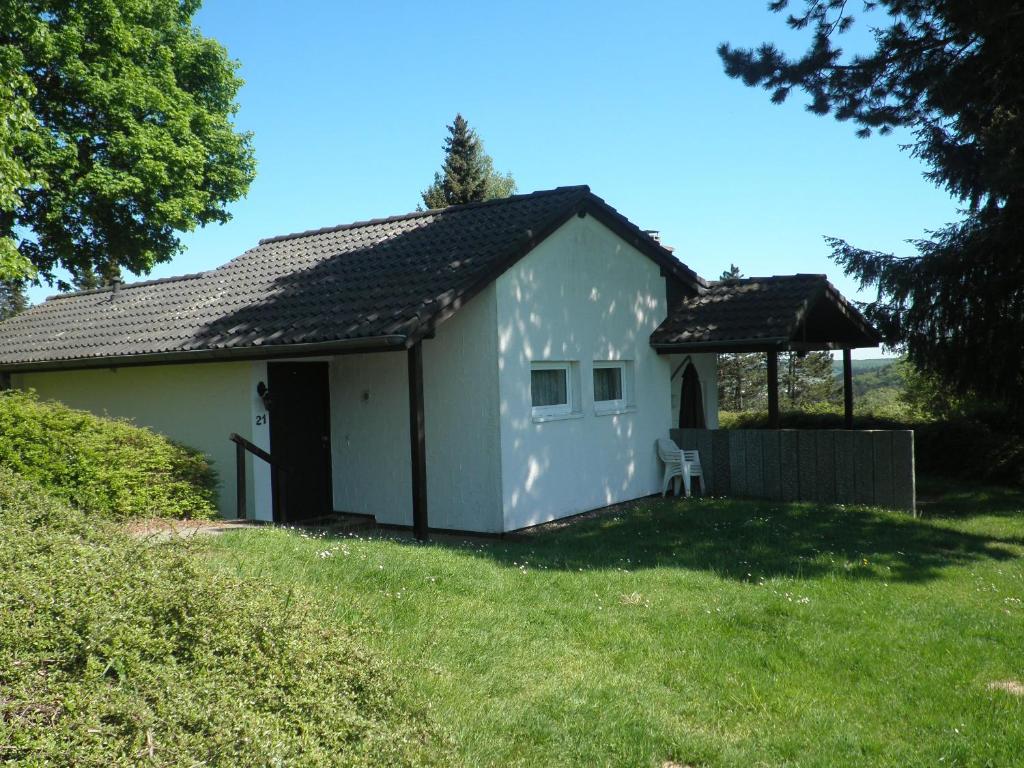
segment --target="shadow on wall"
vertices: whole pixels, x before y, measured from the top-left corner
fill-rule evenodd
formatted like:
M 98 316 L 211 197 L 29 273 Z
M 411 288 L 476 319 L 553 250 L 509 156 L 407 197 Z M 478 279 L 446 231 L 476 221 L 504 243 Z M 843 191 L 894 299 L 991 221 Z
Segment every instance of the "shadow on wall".
M 1021 558 L 1022 539 L 994 537 L 956 531 L 931 522 L 867 508 L 819 507 L 812 504 L 775 505 L 756 501 L 688 500 L 641 500 L 623 505 L 608 515 L 569 524 L 559 530 L 530 532 L 482 546 L 443 541 L 434 545 L 459 548 L 511 568 L 554 569 L 570 571 L 669 568 L 706 571 L 735 581 L 756 582 L 762 577 L 827 578 L 913 583 L 937 579 L 945 569 L 983 560 L 1009 561 Z
M 663 288 L 663 279 L 644 257 L 625 252 L 629 247 L 616 240 L 614 253 L 588 229 L 560 231 L 545 247 L 561 248 L 557 257 L 543 260 L 543 270 L 526 260 L 505 275 L 506 302 L 499 295 L 498 364 L 503 377 L 500 406 L 505 446 L 513 465 L 505 464 L 506 513 L 519 524 L 533 524 L 572 510 L 595 508 L 650 491 L 657 478 L 652 469 L 650 481 L 637 475 L 656 465 L 653 442 L 633 439 L 643 418 L 662 411 L 651 400 L 649 378 L 657 372 L 647 340 L 662 318 L 665 302 L 653 292 L 647 270 L 655 274 L 657 286 Z M 576 419 L 538 424 L 533 421 L 529 369 L 534 361 L 575 362 Z M 593 361 L 632 360 L 633 399 L 644 401 L 636 413 L 595 416 L 591 381 Z M 667 380 L 663 385 L 668 399 Z

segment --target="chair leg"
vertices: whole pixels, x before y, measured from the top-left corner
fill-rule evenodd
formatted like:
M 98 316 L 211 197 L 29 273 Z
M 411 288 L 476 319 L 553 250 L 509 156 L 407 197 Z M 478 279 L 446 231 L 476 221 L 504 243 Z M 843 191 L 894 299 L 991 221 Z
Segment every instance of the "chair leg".
M 663 478 L 663 487 L 661 495 L 665 498 L 671 479 L 670 469 L 666 466 Z
M 688 466 L 683 468 L 683 472 L 682 479 L 685 492 L 685 495 L 688 499 L 691 495 L 691 479 Z

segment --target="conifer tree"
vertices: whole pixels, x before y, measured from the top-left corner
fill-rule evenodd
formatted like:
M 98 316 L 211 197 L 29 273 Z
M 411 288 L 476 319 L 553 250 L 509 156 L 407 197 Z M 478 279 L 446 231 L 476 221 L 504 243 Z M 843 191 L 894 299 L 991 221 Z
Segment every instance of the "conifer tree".
M 733 411 L 756 410 L 766 407 L 767 397 L 765 357 L 762 353 L 723 353 L 718 355 L 718 387 L 719 407 L 724 410 Z M 743 277 L 739 268 L 733 264 L 719 278 L 723 281 L 736 280 Z
M 809 112 L 855 123 L 860 137 L 905 128 L 913 135 L 904 147 L 931 167 L 925 176 L 962 202 L 961 221 L 941 227 L 916 242 L 916 258 L 862 249 L 837 238 L 828 238 L 836 262 L 878 294 L 865 310 L 889 343 L 905 350 L 911 362 L 925 373 L 935 373 L 958 393 L 974 393 L 998 402 L 1024 416 L 1024 68 L 1024 9 L 1015 1 L 961 2 L 954 0 L 865 0 L 859 4 L 871 28 L 872 46 L 859 53 L 844 49 L 842 37 L 854 27 L 853 4 L 842 0 L 804 0 L 802 10 L 788 12 L 787 23 L 795 31 L 808 30 L 810 41 L 804 54 L 791 57 L 769 42 L 751 50 L 723 44 L 718 48 L 727 74 L 769 91 L 773 102 L 782 103 L 795 88 L 807 94 Z M 781 13 L 791 4 L 786 0 L 772 0 L 770 10 Z
M 448 126 L 449 134 L 444 143 L 445 158 L 442 171 L 435 174 L 434 181 L 422 194 L 423 204 L 427 209 L 431 209 L 509 196 L 515 192 L 516 186 L 512 175 L 495 172 L 492 159 L 484 150 L 483 143 L 461 114 L 457 114 L 452 124 Z
M 28 306 L 28 301 L 23 282 L 17 281 L 0 280 L 0 321 L 5 320 L 25 310 Z

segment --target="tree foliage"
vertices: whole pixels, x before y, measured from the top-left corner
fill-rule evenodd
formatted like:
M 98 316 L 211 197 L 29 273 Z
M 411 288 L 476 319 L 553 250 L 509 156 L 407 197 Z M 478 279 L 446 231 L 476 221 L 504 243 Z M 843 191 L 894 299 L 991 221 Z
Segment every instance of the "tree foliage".
M 67 288 L 56 272 L 64 268 L 76 284 L 115 277 L 122 267 L 138 275 L 171 258 L 181 249 L 177 233 L 230 218 L 225 205 L 245 194 L 256 170 L 249 134 L 236 131 L 232 122 L 241 81 L 235 74 L 237 66 L 216 41 L 203 37 L 191 23 L 200 0 L 122 0 L 114 3 L 83 0 L 5 0 L 0 3 L 0 278 L 35 276 Z
M 718 400 L 720 408 L 729 411 L 740 411 L 766 408 L 767 399 L 765 355 L 754 352 L 752 353 L 723 353 L 718 355 Z M 719 278 L 723 281 L 742 279 L 742 271 L 733 263 Z
M 435 173 L 434 181 L 422 194 L 423 206 L 430 209 L 511 196 L 516 190 L 516 184 L 511 174 L 502 174 L 494 170 L 493 160 L 484 150 L 483 143 L 461 114 L 457 114 L 452 124 L 448 126 L 449 135 L 444 144 L 445 158 L 442 171 Z
M 905 128 L 913 134 L 908 149 L 930 167 L 926 177 L 962 201 L 962 218 L 915 242 L 917 256 L 910 258 L 859 248 L 837 238 L 828 238 L 835 260 L 864 286 L 877 288 L 877 297 L 865 310 L 890 344 L 903 348 L 913 363 L 924 372 L 936 374 L 959 393 L 971 392 L 1005 403 L 1020 414 L 1024 408 L 1024 234 L 1024 7 L 1011 0 L 987 0 L 971 3 L 948 0 L 871 0 L 861 5 L 872 26 L 874 49 L 864 54 L 846 54 L 840 43 L 855 23 L 844 0 L 805 0 L 802 12 L 787 17 L 790 28 L 810 31 L 811 43 L 803 54 L 792 59 L 769 42 L 754 50 L 723 45 L 718 49 L 728 74 L 771 91 L 773 102 L 783 102 L 794 88 L 809 94 L 809 111 L 854 122 L 861 137 Z M 787 0 L 775 0 L 769 7 L 779 13 L 788 6 Z
M 832 354 L 826 350 L 802 354 L 791 352 L 780 355 L 779 381 L 780 385 L 780 402 L 784 407 L 795 408 L 804 408 L 822 403 L 835 402 L 841 393 L 841 385 L 834 375 Z

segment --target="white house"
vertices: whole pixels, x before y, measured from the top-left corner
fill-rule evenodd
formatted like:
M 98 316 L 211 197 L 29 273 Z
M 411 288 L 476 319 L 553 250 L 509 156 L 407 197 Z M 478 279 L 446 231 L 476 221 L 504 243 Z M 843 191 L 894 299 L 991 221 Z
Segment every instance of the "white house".
M 711 285 L 582 185 L 271 238 L 214 271 L 57 296 L 0 325 L 0 367 L 12 385 L 95 412 L 128 418 L 205 452 L 221 475 L 220 512 L 233 517 L 239 508 L 259 520 L 305 520 L 334 511 L 372 515 L 379 523 L 495 533 L 510 531 L 660 491 L 660 472 L 654 441 L 684 421 L 715 428 L 717 420 L 716 355 L 730 340 L 758 338 L 769 348 L 784 334 L 792 340 L 802 317 L 848 309 L 837 293 L 819 290 L 823 278 L 803 276 Z M 245 451 L 244 476 L 237 471 L 235 434 L 269 455 L 283 474 L 251 451 Z M 765 300 L 784 298 L 782 310 Z

